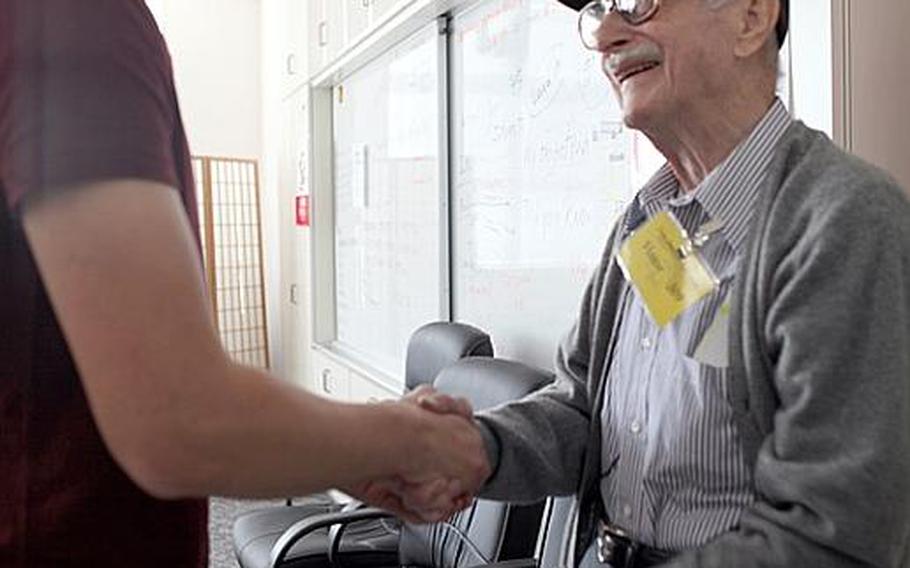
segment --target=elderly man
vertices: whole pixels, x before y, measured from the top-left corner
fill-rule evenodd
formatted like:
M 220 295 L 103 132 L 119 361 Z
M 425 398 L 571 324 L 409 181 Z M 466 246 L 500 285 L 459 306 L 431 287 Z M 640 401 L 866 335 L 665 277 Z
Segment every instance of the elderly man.
M 602 54 L 603 68 L 617 94 L 627 126 L 644 132 L 668 160 L 639 193 L 609 237 L 601 264 L 586 289 L 577 322 L 558 349 L 556 384 L 531 398 L 477 416 L 494 472 L 483 489 L 485 497 L 530 500 L 556 494 L 578 496 L 566 561 L 577 566 L 843 567 L 908 565 L 910 525 L 910 205 L 891 178 L 839 150 L 822 134 L 792 120 L 775 94 L 778 49 L 787 31 L 787 1 L 776 0 L 560 0 L 580 12 L 579 27 L 584 44 Z M 424 402 L 442 411 L 453 404 L 437 395 Z M 418 497 L 404 502 L 420 507 Z

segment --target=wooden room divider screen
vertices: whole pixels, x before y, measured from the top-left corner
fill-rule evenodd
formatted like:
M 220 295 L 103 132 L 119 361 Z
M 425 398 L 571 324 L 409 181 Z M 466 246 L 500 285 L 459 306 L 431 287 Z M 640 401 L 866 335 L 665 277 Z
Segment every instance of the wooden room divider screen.
M 208 157 L 193 157 L 199 213 L 199 227 L 207 284 L 216 324 L 225 350 L 238 362 L 267 369 L 269 364 L 266 318 L 262 237 L 259 194 L 258 163 L 254 160 Z

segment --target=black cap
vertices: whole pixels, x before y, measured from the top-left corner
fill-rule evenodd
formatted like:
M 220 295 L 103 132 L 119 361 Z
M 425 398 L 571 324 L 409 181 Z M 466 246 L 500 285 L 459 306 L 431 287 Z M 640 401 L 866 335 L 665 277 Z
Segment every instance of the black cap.
M 783 44 L 788 32 L 789 22 L 789 0 L 780 0 L 780 12 L 778 21 L 776 27 L 776 36 L 779 49 Z M 577 11 L 589 4 L 591 0 L 558 0 L 563 4 Z

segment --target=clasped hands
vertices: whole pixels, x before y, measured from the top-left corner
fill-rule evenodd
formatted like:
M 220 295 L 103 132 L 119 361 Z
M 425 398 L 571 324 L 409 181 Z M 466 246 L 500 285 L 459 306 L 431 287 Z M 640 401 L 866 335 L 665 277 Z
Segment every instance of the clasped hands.
M 418 414 L 422 427 L 417 431 L 404 434 L 414 444 L 407 464 L 402 464 L 402 472 L 391 478 L 365 482 L 353 488 L 352 494 L 365 503 L 382 508 L 411 523 L 427 523 L 438 522 L 467 507 L 481 486 L 491 473 L 483 440 L 473 418 L 473 409 L 467 400 L 440 393 L 425 385 L 414 390 L 397 403 Z

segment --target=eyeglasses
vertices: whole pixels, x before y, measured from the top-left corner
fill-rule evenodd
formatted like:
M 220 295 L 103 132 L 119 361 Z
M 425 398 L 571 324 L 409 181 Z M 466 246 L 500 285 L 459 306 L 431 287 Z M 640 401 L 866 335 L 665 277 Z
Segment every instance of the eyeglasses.
M 660 7 L 660 0 L 593 0 L 582 9 L 579 13 L 578 27 L 582 42 L 589 49 L 595 50 L 598 46 L 597 33 L 607 15 L 615 11 L 629 24 L 637 26 L 649 20 L 656 14 Z

